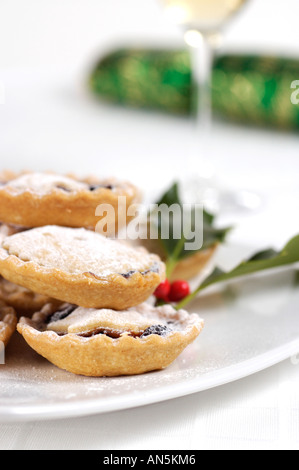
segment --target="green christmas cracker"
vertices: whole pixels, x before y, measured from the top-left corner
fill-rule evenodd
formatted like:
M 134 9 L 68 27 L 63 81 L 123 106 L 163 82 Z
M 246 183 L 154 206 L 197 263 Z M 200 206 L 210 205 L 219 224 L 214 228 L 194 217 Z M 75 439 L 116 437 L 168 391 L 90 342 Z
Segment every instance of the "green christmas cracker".
M 291 85 L 295 80 L 299 80 L 299 59 L 289 58 L 252 55 L 227 55 L 218 57 L 214 60 L 211 86 L 212 90 L 213 112 L 220 118 L 252 125 L 264 126 L 294 130 L 299 129 L 299 105 L 292 103 L 291 98 L 293 91 Z M 194 84 L 192 77 L 190 56 L 188 50 L 144 49 L 121 49 L 108 54 L 97 63 L 90 74 L 89 81 L 90 88 L 94 94 L 100 98 L 123 106 L 154 110 L 179 115 L 190 115 L 192 111 L 192 99 L 194 95 Z

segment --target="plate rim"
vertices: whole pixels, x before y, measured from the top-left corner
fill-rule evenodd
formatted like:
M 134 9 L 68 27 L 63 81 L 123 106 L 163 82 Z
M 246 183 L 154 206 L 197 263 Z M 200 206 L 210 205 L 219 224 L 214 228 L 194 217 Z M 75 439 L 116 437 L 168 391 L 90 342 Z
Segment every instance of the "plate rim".
M 0 405 L 0 419 L 2 423 L 60 420 L 70 418 L 77 418 L 105 414 L 112 412 L 121 411 L 132 409 L 159 403 L 178 398 L 182 398 L 191 395 L 232 383 L 260 372 L 288 359 L 292 356 L 299 353 L 299 337 L 298 339 L 273 349 L 255 357 L 221 369 L 218 371 L 209 372 L 185 382 L 174 385 L 170 384 L 151 391 L 149 394 L 142 392 L 132 395 L 127 395 L 123 398 L 119 396 L 111 399 L 93 399 L 82 402 L 82 400 L 76 400 L 69 403 L 63 402 L 54 404 L 31 406 L 33 405 L 6 406 Z

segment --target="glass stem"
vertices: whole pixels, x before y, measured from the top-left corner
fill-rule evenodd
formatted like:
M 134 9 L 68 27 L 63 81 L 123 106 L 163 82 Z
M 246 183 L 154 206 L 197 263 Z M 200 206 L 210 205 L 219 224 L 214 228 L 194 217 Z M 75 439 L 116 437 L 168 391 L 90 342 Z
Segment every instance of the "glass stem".
M 195 132 L 191 157 L 202 177 L 210 178 L 213 171 L 211 167 L 211 161 L 209 157 L 209 150 L 211 142 L 212 122 L 212 100 L 211 85 L 214 51 L 209 37 L 198 33 L 195 41 L 192 46 L 186 42 L 189 46 L 191 57 L 193 88 L 193 111 L 195 123 Z

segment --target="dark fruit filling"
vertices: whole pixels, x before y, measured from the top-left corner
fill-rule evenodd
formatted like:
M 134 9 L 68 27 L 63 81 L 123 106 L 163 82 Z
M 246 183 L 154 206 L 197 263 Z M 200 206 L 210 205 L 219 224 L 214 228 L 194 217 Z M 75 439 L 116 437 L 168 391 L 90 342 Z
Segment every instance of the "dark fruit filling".
M 132 275 L 136 273 L 138 271 L 129 271 L 128 273 L 122 274 L 121 274 L 125 279 L 129 279 Z
M 141 338 L 149 336 L 154 334 L 157 335 L 161 336 L 165 336 L 171 332 L 170 328 L 164 325 L 153 325 L 145 330 L 141 336 Z
M 128 331 L 126 333 L 135 338 L 143 338 L 152 335 L 165 336 L 171 333 L 172 329 L 165 325 L 152 325 L 143 332 L 139 333 Z M 124 332 L 119 331 L 107 328 L 99 327 L 92 331 L 82 333 L 77 335 L 86 338 L 92 337 L 98 335 L 105 335 L 113 339 L 120 338 Z M 60 309 L 48 317 L 46 322 L 47 324 L 61 320 L 62 320 L 69 316 L 72 312 L 78 308 L 76 305 L 72 305 L 70 304 Z M 65 333 L 58 333 L 61 337 Z M 168 324 L 175 323 L 173 322 L 168 322 Z
M 110 190 L 112 190 L 115 188 L 111 185 L 89 185 L 88 189 L 90 190 L 88 191 L 95 191 L 98 189 L 102 188 Z M 72 192 L 72 190 L 62 185 L 56 185 L 56 188 L 60 190 L 62 190 L 66 192 Z M 0 181 L 0 185 L 2 184 Z M 3 184 L 5 184 L 4 182 Z
M 139 334 L 132 332 L 128 331 L 129 335 L 135 338 L 141 338 L 149 336 L 154 334 L 160 336 L 165 336 L 173 331 L 169 327 L 162 325 L 153 325 L 145 330 L 144 332 Z M 103 334 L 111 338 L 115 339 L 120 338 L 123 333 L 118 331 L 109 329 L 102 328 L 98 328 L 93 331 L 82 334 L 79 334 L 79 336 L 86 337 L 92 337 L 99 334 Z
M 110 190 L 112 190 L 115 188 L 111 185 L 89 185 L 89 190 L 92 191 L 96 191 L 98 189 L 102 188 Z
M 155 273 L 159 273 L 159 267 L 157 263 L 155 263 L 151 268 L 145 271 L 139 273 L 142 275 L 145 275 L 150 273 L 151 272 Z M 124 278 L 128 279 L 133 275 L 139 271 L 133 270 L 126 273 L 121 273 L 121 274 Z
M 47 322 L 48 323 L 50 323 L 65 319 L 67 317 L 76 309 L 79 308 L 75 305 L 70 305 L 72 304 L 69 305 L 60 309 L 53 314 L 48 317 Z
M 62 190 L 69 193 L 72 191 L 70 189 L 64 186 L 60 185 L 56 185 L 56 188 L 60 190 Z
M 87 338 L 95 336 L 101 334 L 101 335 L 105 335 L 111 338 L 115 339 L 120 338 L 121 334 L 120 332 L 114 330 L 102 328 L 98 328 L 93 331 L 85 333 L 78 334 L 78 336 L 84 337 Z

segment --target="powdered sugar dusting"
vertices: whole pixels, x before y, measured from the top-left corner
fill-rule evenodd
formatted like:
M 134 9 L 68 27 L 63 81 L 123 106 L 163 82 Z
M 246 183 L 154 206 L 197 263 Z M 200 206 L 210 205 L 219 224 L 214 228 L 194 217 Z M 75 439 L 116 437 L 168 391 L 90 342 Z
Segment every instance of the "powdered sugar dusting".
M 130 331 L 136 333 L 142 332 L 143 331 L 157 322 L 157 315 L 152 314 L 150 319 L 138 312 L 138 308 L 124 311 L 117 311 L 109 309 L 88 309 L 79 307 L 67 317 L 63 319 L 49 323 L 48 329 L 61 333 L 85 333 L 99 328 L 106 328 L 121 332 Z
M 26 191 L 30 191 L 35 193 L 41 196 L 49 193 L 54 190 L 61 189 L 68 191 L 73 191 L 88 190 L 88 183 L 79 182 L 69 177 L 52 174 L 44 173 L 30 173 L 21 176 L 11 181 L 6 185 L 6 189 L 10 189 L 15 193 L 20 194 Z
M 54 226 L 47 226 L 34 229 L 8 237 L 1 243 L 5 251 L 0 256 L 14 255 L 24 262 L 33 262 L 47 269 L 57 269 L 67 273 L 74 274 L 91 273 L 100 278 L 106 278 L 113 274 L 125 274 L 131 272 L 143 272 L 152 268 L 159 259 L 154 255 L 145 253 L 114 240 L 110 240 L 100 234 L 84 229 L 77 229 Z
M 50 322 L 47 328 L 58 333 L 86 333 L 101 328 L 111 329 L 120 333 L 128 331 L 133 332 L 137 334 L 154 325 L 169 325 L 171 331 L 182 331 L 189 325 L 193 323 L 198 324 L 201 328 L 203 323 L 196 314 L 194 316 L 183 310 L 177 311 L 170 305 L 155 307 L 146 302 L 138 306 L 130 308 L 124 311 L 117 311 L 109 309 L 90 309 L 79 307 L 65 318 L 57 321 Z

